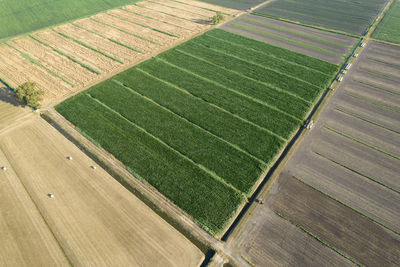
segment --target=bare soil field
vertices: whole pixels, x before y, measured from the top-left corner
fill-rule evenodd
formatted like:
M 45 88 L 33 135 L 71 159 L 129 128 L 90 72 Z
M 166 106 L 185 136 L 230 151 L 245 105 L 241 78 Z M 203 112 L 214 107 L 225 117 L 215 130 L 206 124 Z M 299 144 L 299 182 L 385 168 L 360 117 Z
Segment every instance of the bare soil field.
M 45 91 L 43 105 L 47 106 L 89 86 L 112 74 L 125 69 L 142 60 L 179 43 L 211 27 L 207 15 L 215 14 L 209 7 L 216 7 L 212 10 L 222 10 L 230 14 L 238 14 L 239 11 L 219 7 L 202 3 L 194 1 L 184 4 L 172 1 L 165 1 L 166 4 L 171 4 L 172 8 L 152 2 L 143 1 L 136 4 L 112 10 L 49 29 L 43 30 L 32 34 L 32 37 L 27 36 L 9 40 L 7 44 L 0 45 L 0 78 L 14 88 L 27 81 L 34 81 L 39 88 Z M 155 10 L 144 6 L 158 7 Z M 192 9 L 197 12 L 186 11 Z
M 232 21 L 222 26 L 222 28 L 240 34 L 276 45 L 282 47 L 327 61 L 336 64 L 342 63 L 347 54 L 349 54 L 352 47 L 358 39 L 351 37 L 322 31 L 302 26 L 248 14 Z
M 13 251 L 16 260 L 25 261 L 32 257 L 40 265 L 41 261 L 47 261 L 51 265 L 62 264 L 65 260 L 57 249 L 54 238 L 43 230 L 44 222 L 39 220 L 34 208 L 29 208 L 34 204 L 28 201 L 26 191 L 29 194 L 73 266 L 198 266 L 204 256 L 193 244 L 157 215 L 148 207 L 118 183 L 101 168 L 93 169 L 94 163 L 83 153 L 41 118 L 32 118 L 21 124 L 10 128 L 0 135 L 0 148 L 9 162 L 3 163 L 10 167 L 8 182 L 16 182 L 15 176 L 19 177 L 26 189 L 25 195 L 18 194 L 7 196 L 0 195 L 2 199 L 12 202 L 0 202 L 2 206 L 9 203 L 13 208 L 28 212 L 29 220 L 21 213 L 1 213 L 7 221 L 16 220 L 25 232 L 18 232 L 18 237 L 7 250 L 2 250 L 0 255 L 9 250 Z M 0 235 L 1 245 L 13 236 Z M 33 257 L 34 253 L 44 253 L 43 250 L 50 256 Z M 0 190 L 9 190 L 1 179 L 2 186 Z M 43 243 L 34 239 L 35 235 L 44 239 Z M 12 198 L 17 198 L 22 204 L 16 205 Z M 28 231 L 35 225 L 36 231 Z M 3 156 L 0 152 L 0 161 L 3 161 Z M 47 197 L 51 193 L 55 198 Z M 0 229 L 7 226 L 0 224 Z M 72 156 L 72 161 L 66 158 Z M 31 239 L 36 244 L 30 244 Z M 19 241 L 21 246 L 16 247 Z M 57 264 L 51 264 L 52 260 Z
M 272 190 L 265 200 L 267 208 L 260 206 L 240 234 L 237 250 L 244 253 L 246 249 L 259 241 L 254 241 L 251 232 L 255 225 L 261 224 L 264 229 L 274 228 L 276 224 L 262 219 L 274 212 L 280 214 L 285 218 L 284 222 L 290 221 L 301 232 L 308 232 L 310 240 L 316 237 L 328 247 L 356 263 L 368 266 L 396 266 L 400 259 L 400 152 L 400 113 L 398 109 L 400 105 L 400 96 L 396 91 L 392 91 L 393 79 L 397 75 L 386 72 L 383 66 L 388 65 L 387 57 L 377 55 L 393 53 L 396 57 L 400 52 L 400 48 L 374 42 L 369 42 L 321 113 L 312 130 L 307 135 L 284 168 Z M 371 55 L 382 62 L 376 62 L 373 68 L 384 73 L 377 82 L 362 71 L 364 67 L 369 66 Z M 249 256 L 250 261 L 268 263 L 268 257 L 275 258 L 275 252 L 267 249 L 264 256 L 254 254 Z M 287 236 L 281 234 L 273 241 L 281 244 L 286 244 Z M 292 247 L 283 249 L 292 257 L 298 256 Z M 269 240 L 269 235 L 265 234 L 257 240 Z M 316 260 L 323 260 L 328 258 L 317 256 Z M 288 259 L 284 264 L 291 264 Z M 373 87 L 365 83 L 373 83 Z M 286 232 L 287 227 L 280 232 Z

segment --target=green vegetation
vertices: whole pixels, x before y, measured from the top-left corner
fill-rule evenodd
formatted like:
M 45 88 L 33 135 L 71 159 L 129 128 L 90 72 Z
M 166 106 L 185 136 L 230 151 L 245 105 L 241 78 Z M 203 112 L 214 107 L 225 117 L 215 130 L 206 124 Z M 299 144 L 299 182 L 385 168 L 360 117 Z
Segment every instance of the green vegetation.
M 262 16 L 288 19 L 289 20 L 299 22 L 304 24 L 313 25 L 356 34 L 363 34 L 376 17 L 387 1 L 385 0 L 362 0 L 364 1 L 352 0 L 343 1 L 341 0 L 324 0 L 320 1 L 310 0 L 282 0 L 278 1 L 274 1 L 253 13 Z
M 134 0 L 115 0 L 111 1 L 103 0 L 87 0 L 83 1 L 79 0 L 50 1 L 46 0 L 2 0 L 0 3 L 0 39 L 8 38 L 17 35 L 19 35 L 58 24 L 113 8 L 138 2 Z
M 32 82 L 27 82 L 15 88 L 16 97 L 22 104 L 32 106 L 30 107 L 36 108 L 40 107 L 40 103 L 44 94 L 44 91 L 36 88 L 36 84 Z
M 115 156 L 136 176 L 147 181 L 212 233 L 220 233 L 235 213 L 243 201 L 252 191 L 263 173 L 274 161 L 293 133 L 301 124 L 306 114 L 322 91 L 332 78 L 338 66 L 217 29 L 192 40 L 124 72 L 58 105 L 56 109 L 87 136 Z M 310 76 L 310 82 L 304 80 Z
M 211 19 L 210 17 L 211 23 L 215 25 L 220 23 L 222 20 L 223 22 L 224 16 L 222 13 L 223 12 L 217 11 L 216 14 L 217 15 L 214 15 Z
M 390 9 L 385 16 L 378 26 L 373 35 L 374 38 L 392 42 L 400 44 L 400 2 L 399 0 L 395 0 Z

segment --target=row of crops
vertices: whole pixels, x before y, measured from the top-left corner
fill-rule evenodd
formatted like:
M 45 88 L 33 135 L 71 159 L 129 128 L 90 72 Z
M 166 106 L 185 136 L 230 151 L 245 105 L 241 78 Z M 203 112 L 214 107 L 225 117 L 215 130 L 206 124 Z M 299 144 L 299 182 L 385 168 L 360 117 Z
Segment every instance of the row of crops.
M 205 228 L 214 233 L 220 233 L 227 223 L 254 188 L 264 172 L 272 163 L 293 133 L 302 123 L 305 116 L 320 94 L 327 87 L 338 67 L 329 63 L 221 30 L 215 29 L 124 72 L 58 105 L 56 109 L 89 138 L 119 159 L 133 174 L 149 183 L 190 215 Z
M 374 38 L 397 43 L 400 43 L 400 2 L 399 0 L 395 0 L 390 8 L 390 9 L 385 15 L 385 16 L 375 31 L 373 35 Z

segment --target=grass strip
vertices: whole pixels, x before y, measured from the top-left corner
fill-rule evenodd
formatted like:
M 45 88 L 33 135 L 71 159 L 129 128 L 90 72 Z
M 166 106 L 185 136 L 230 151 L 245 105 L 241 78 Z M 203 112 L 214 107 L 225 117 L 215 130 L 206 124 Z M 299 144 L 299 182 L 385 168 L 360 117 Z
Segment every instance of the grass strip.
M 364 97 L 345 91 L 345 95 L 360 100 L 360 101 L 365 103 L 370 104 L 379 108 L 389 111 L 397 113 L 400 113 L 400 109 L 396 107 L 390 106 L 377 101 L 370 100 Z
M 296 95 L 276 87 L 269 86 L 269 85 L 231 70 L 227 69 L 222 66 L 218 66 L 213 63 L 199 58 L 186 52 L 180 51 L 177 49 L 172 49 L 158 56 L 158 58 L 194 73 L 202 77 L 206 77 L 210 80 L 217 82 L 236 91 L 275 107 L 279 110 L 293 116 L 298 119 L 302 120 L 310 107 L 311 103 L 300 98 Z M 291 106 L 291 109 L 287 109 L 287 106 Z
M 248 193 L 251 187 L 262 173 L 264 169 L 265 164 L 232 146 L 231 144 L 224 141 L 201 128 L 189 122 L 176 114 L 135 92 L 127 89 L 123 86 L 111 80 L 93 88 L 88 93 L 92 97 L 97 99 L 133 123 L 144 129 L 149 133 L 158 138 L 193 161 L 202 166 L 242 192 Z
M 311 188 L 316 191 L 333 200 L 337 202 L 345 207 L 350 209 L 360 215 L 379 225 L 392 232 L 398 235 L 400 235 L 400 232 L 398 232 L 395 230 L 388 227 L 380 222 L 365 214 L 337 199 L 319 189 L 306 182 L 298 177 L 292 176 L 294 178 L 300 182 Z
M 249 62 L 208 48 L 193 42 L 188 42 L 178 47 L 179 51 L 183 51 L 214 63 L 219 66 L 236 71 L 248 77 L 264 82 L 273 86 L 278 87 L 294 94 L 305 100 L 312 102 L 316 99 L 323 89 L 311 84 L 287 76 L 283 78 L 281 74 L 275 71 L 267 69 L 257 65 L 249 63 Z
M 181 25 L 177 25 L 167 21 L 161 20 L 160 19 L 149 16 L 139 13 L 133 11 L 128 9 L 123 8 L 119 8 L 119 9 L 132 14 L 146 18 L 160 22 L 173 26 L 179 28 L 192 32 L 194 31 L 190 29 L 182 26 Z
M 67 54 L 60 50 L 55 48 L 39 39 L 32 35 L 29 35 L 29 37 L 42 44 L 50 48 L 56 52 L 66 57 L 72 61 L 78 64 L 92 72 L 96 74 L 102 74 L 102 72 L 82 62 Z
M 206 229 L 212 233 L 219 233 L 234 214 L 244 199 L 243 195 L 228 187 L 182 157 L 153 138 L 114 113 L 106 109 L 101 105 L 84 94 L 79 94 L 56 106 L 57 110 L 72 123 L 84 131 L 102 146 L 106 150 L 112 154 L 125 165 L 127 169 L 137 177 L 144 179 L 190 215 Z
M 305 228 L 301 225 L 296 223 L 284 215 L 280 212 L 279 211 L 275 211 L 276 214 L 280 217 L 288 222 L 301 230 L 305 233 L 312 237 L 316 240 L 321 243 L 327 247 L 331 249 L 343 257 L 347 259 L 352 262 L 358 266 L 365 266 L 363 265 L 351 257 L 347 255 L 343 252 L 331 245 L 316 235 Z
M 314 36 L 307 34 L 302 33 L 287 29 L 288 28 L 281 27 L 267 23 L 247 18 L 241 18 L 241 20 L 254 24 L 258 24 L 266 27 L 269 28 L 285 32 L 300 36 L 313 40 L 329 44 L 346 48 L 351 48 L 351 47 L 335 42 L 327 40 Z
M 123 64 L 125 63 L 121 60 L 109 54 L 99 50 L 89 45 L 82 41 L 76 39 L 68 35 L 61 32 L 57 31 L 53 29 L 53 31 L 54 31 L 60 35 L 77 43 L 87 48 L 100 54 L 117 62 L 121 64 Z
M 132 47 L 123 43 L 120 42 L 120 41 L 110 38 L 107 37 L 95 32 L 91 30 L 74 23 L 71 23 L 72 25 L 76 27 L 84 30 L 91 33 L 108 40 L 122 46 L 139 53 L 141 53 L 143 54 L 144 52 L 134 47 Z
M 155 41 L 147 39 L 147 38 L 141 36 L 125 30 L 106 23 L 99 20 L 95 19 L 91 17 L 89 19 L 94 21 L 98 23 L 115 29 L 122 32 L 138 38 L 154 44 L 162 46 L 161 45 L 161 44 Z
M 75 85 L 55 72 L 49 69 L 38 61 L 29 56 L 28 54 L 24 53 L 8 43 L 5 44 L 7 45 L 15 50 L 19 53 L 25 58 L 27 59 L 34 64 L 39 66 L 44 69 L 48 72 L 55 77 L 60 79 L 72 87 L 76 86 Z
M 151 27 L 150 26 L 135 22 L 131 20 L 112 14 L 106 13 L 104 13 L 115 18 L 117 18 L 124 21 L 138 25 L 142 27 L 147 28 L 160 33 L 173 37 L 178 38 L 180 37 L 176 35 L 162 30 Z
M 363 121 L 371 124 L 382 128 L 388 130 L 397 134 L 400 134 L 400 132 L 392 129 L 385 126 L 372 121 L 364 118 L 358 115 L 344 110 L 338 107 L 334 108 L 338 111 L 355 118 L 359 119 Z
M 355 138 L 351 136 L 345 134 L 328 126 L 325 125 L 324 128 L 333 132 L 348 139 L 358 143 L 376 151 L 380 152 L 395 159 L 400 160 L 400 157 L 385 151 L 379 148 L 366 143 Z
M 293 78 L 298 79 L 303 82 L 306 82 L 312 85 L 325 87 L 328 86 L 332 78 L 332 74 L 323 74 L 312 69 L 296 64 L 292 64 L 287 61 L 272 57 L 267 54 L 253 50 L 211 37 L 211 36 L 204 35 L 195 39 L 193 41 L 206 47 L 225 54 L 236 57 L 249 62 L 277 72 L 283 75 Z
M 382 186 L 396 193 L 400 194 L 400 191 L 397 190 L 377 180 L 376 179 L 362 173 L 347 166 L 326 156 L 318 152 L 314 151 L 313 151 L 314 153 L 323 158 L 331 162 L 348 170 L 359 175 L 360 176 L 365 178 Z
M 298 41 L 293 40 L 282 36 L 270 33 L 265 32 L 254 28 L 234 23 L 229 24 L 234 27 L 263 35 L 277 39 L 278 39 L 304 47 L 309 48 L 313 50 L 333 55 L 341 57 L 343 57 L 343 55 L 332 51 L 315 46 L 311 45 Z
M 353 78 L 353 82 L 354 81 L 358 83 L 362 84 L 369 87 L 370 88 L 374 90 L 382 91 L 392 94 L 396 95 L 400 95 L 400 93 L 398 92 L 397 92 L 390 90 L 382 88 L 374 84 L 363 81 L 358 80 Z
M 238 147 L 257 158 L 264 165 L 272 161 L 273 152 L 277 152 L 282 148 L 286 141 L 285 139 L 279 138 L 262 128 L 257 127 L 245 120 L 238 118 L 232 114 L 188 93 L 187 92 L 161 81 L 156 77 L 141 71 L 138 68 L 121 77 L 116 77 L 125 87 L 151 99 L 151 100 L 200 127 Z
M 0 77 L 0 82 L 6 86 L 8 88 L 14 91 L 13 87 L 11 87 L 9 82 L 8 82 L 2 77 Z
M 162 62 L 158 61 L 148 61 L 139 66 L 140 69 L 182 89 L 196 96 L 201 98 L 205 101 L 210 102 L 224 109 L 266 129 L 272 131 L 276 134 L 284 138 L 288 138 L 301 123 L 294 119 L 266 106 L 244 97 L 203 79 Z
M 272 56 L 302 65 L 323 73 L 333 73 L 338 72 L 339 66 L 326 61 L 315 58 L 296 52 L 280 47 L 269 44 L 258 40 L 219 29 L 215 29 L 207 32 L 205 35 L 210 36 L 223 40 L 255 50 L 263 53 L 272 55 Z

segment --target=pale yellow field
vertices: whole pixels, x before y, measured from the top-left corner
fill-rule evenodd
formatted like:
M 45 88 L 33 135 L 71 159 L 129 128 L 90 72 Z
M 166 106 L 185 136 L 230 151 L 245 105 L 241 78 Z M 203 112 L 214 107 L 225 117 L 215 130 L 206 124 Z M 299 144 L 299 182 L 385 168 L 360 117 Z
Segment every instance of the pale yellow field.
M 0 162 L 8 166 L 6 180 L 0 172 L 0 233 L 5 232 L 10 234 L 0 234 L 0 265 L 18 266 L 26 262 L 39 266 L 52 266 L 65 264 L 66 260 L 37 211 L 18 181 L 18 177 L 37 206 L 71 263 L 76 266 L 198 266 L 204 257 L 201 251 L 182 235 L 100 168 L 93 169 L 90 167 L 96 164 L 40 117 L 33 116 L 24 122 L 13 126 L 0 134 L 0 149 L 4 154 L 0 154 Z M 69 155 L 73 160 L 66 160 Z M 49 198 L 50 193 L 56 197 Z M 15 221 L 19 224 L 11 223 Z M 34 261 L 30 262 L 31 257 Z

